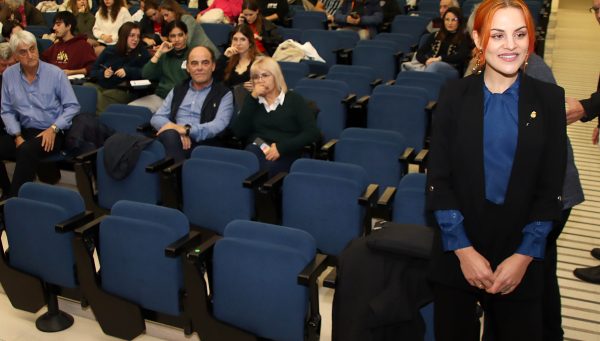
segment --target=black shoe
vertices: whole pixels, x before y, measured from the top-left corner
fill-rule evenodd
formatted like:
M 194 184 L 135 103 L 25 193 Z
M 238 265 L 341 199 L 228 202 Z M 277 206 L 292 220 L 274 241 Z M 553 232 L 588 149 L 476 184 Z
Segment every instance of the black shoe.
M 600 284 L 600 266 L 596 266 L 594 267 L 582 268 L 578 268 L 574 270 L 574 275 L 578 278 L 586 282 L 594 283 L 596 284 Z
M 595 258 L 600 260 L 600 248 L 595 248 L 591 250 L 591 255 Z

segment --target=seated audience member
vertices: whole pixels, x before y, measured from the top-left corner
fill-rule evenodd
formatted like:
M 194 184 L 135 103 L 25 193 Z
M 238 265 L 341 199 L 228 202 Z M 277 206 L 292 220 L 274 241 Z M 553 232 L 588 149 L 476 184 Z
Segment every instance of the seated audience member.
M 163 0 L 160 6 L 161 14 L 163 18 L 163 36 L 167 36 L 164 28 L 170 23 L 177 20 L 185 23 L 187 30 L 187 45 L 190 47 L 194 47 L 200 45 L 206 46 L 212 49 L 216 56 L 220 56 L 220 52 L 206 34 L 201 25 L 197 25 L 193 16 L 188 13 L 174 0 Z
M 254 34 L 254 39 L 259 52 L 270 56 L 274 53 L 278 46 L 284 39 L 278 34 L 276 25 L 265 19 L 260 10 L 256 0 L 244 0 L 242 7 L 242 12 L 238 19 L 238 24 L 243 24 L 245 23 L 249 25 Z
M 251 68 L 251 77 L 253 84 L 253 90 L 250 96 L 246 96 L 242 109 L 232 126 L 232 130 L 236 136 L 246 139 L 249 143 L 246 149 L 256 154 L 261 165 L 261 169 L 268 170 L 271 175 L 284 171 L 288 171 L 292 163 L 301 156 L 303 147 L 317 141 L 320 134 L 315 122 L 315 119 L 305 99 L 297 93 L 288 91 L 285 81 L 278 63 L 270 57 L 260 57 L 256 59 Z
M 2 36 L 7 43 L 10 39 L 11 35 L 19 31 L 23 31 L 23 27 L 19 24 L 15 22 L 7 22 L 3 24 L 2 29 Z
M 1 89 L 2 76 L 3 72 L 10 66 L 15 64 L 16 62 L 15 58 L 8 42 L 2 42 L 4 43 L 0 43 L 0 87 Z
M 7 68 L 12 65 L 16 63 L 13 53 L 8 42 L 0 43 L 0 90 L 2 86 L 2 75 Z M 0 120 L 0 136 L 6 134 L 5 127 L 2 120 Z M 0 93 L 1 95 L 1 90 Z
M 402 14 L 402 10 L 398 4 L 399 3 L 395 0 L 380 0 L 380 6 L 382 10 L 383 16 L 383 23 L 387 23 L 392 24 L 390 23 L 394 20 L 395 16 L 400 15 Z
M 438 32 L 431 33 L 427 41 L 416 53 L 416 59 L 421 63 L 425 65 L 424 71 L 442 73 L 449 79 L 458 79 L 464 72 L 465 68 L 469 61 L 473 45 L 469 35 L 464 32 L 465 23 L 459 8 L 450 7 L 443 16 L 444 24 Z
M 47 49 L 41 54 L 41 59 L 46 62 L 55 65 L 64 70 L 66 76 L 80 74 L 87 75 L 91 69 L 96 57 L 94 50 L 87 40 L 85 35 L 74 35 L 77 28 L 77 22 L 73 13 L 67 11 L 57 12 L 54 18 L 53 30 L 57 40 Z
M 246 24 L 235 26 L 233 32 L 231 46 L 226 49 L 224 53 L 217 62 L 217 70 L 215 73 L 215 79 L 218 81 L 223 81 L 227 87 L 232 88 L 236 85 L 243 84 L 248 91 L 252 91 L 252 85 L 250 81 L 250 68 L 256 57 L 260 54 L 257 50 L 252 31 Z
M 448 9 L 448 8 L 453 7 L 460 8 L 460 4 L 459 4 L 458 0 L 440 0 L 439 9 L 440 16 L 431 20 L 427 27 L 427 31 L 431 33 L 439 31 L 442 26 L 443 28 L 443 19 L 444 15 Z
M 275 24 L 280 26 L 284 26 L 289 10 L 289 8 L 287 0 L 256 0 L 260 9 L 261 14 L 263 15 L 265 19 Z
M 189 77 L 186 71 L 186 61 L 189 50 L 187 43 L 187 26 L 182 21 L 171 21 L 166 27 L 169 40 L 162 43 L 150 60 L 142 69 L 142 78 L 159 82 L 154 94 L 140 98 L 130 103 L 132 105 L 144 106 L 149 108 L 152 112 L 156 112 L 161 106 L 165 97 L 174 86 L 180 83 Z
M 141 30 L 142 39 L 146 46 L 149 47 L 159 46 L 162 42 L 162 16 L 160 12 L 159 6 L 156 0 L 145 0 L 144 15 L 139 23 Z
M 8 16 L 5 22 L 8 21 L 12 21 L 19 24 L 23 27 L 26 27 L 30 25 L 42 26 L 46 25 L 44 18 L 42 14 L 37 8 L 27 1 L 23 0 L 5 0 L 5 4 L 8 6 L 9 12 Z
M 107 45 L 115 45 L 117 42 L 119 28 L 126 22 L 132 21 L 131 16 L 126 6 L 124 0 L 99 0 L 99 8 L 95 15 L 95 23 L 93 29 L 94 37 L 102 44 L 95 48 L 96 54 L 99 55 Z
M 57 67 L 39 60 L 39 56 L 34 35 L 26 31 L 14 33 L 10 40 L 10 45 L 18 63 L 8 68 L 3 74 L 3 78 L 1 102 L 1 116 L 6 128 L 7 135 L 0 137 L 0 160 L 16 160 L 12 186 L 4 168 L 0 166 L 0 187 L 3 191 L 4 196 L 8 195 L 15 196 L 23 183 L 34 180 L 37 166 L 42 158 L 60 150 L 64 139 L 64 131 L 70 127 L 73 117 L 79 113 L 80 107 L 73 90 L 64 72 Z
M 177 162 L 182 161 L 189 156 L 192 149 L 199 144 L 217 144 L 215 138 L 229 125 L 233 112 L 233 96 L 230 90 L 221 83 L 213 82 L 212 74 L 216 67 L 213 51 L 203 46 L 198 46 L 191 49 L 187 59 L 186 69 L 192 80 L 185 80 L 170 91 L 161 107 L 154 115 L 151 120 L 151 124 L 157 131 L 158 138 L 165 147 L 166 155 L 173 158 Z
M 323 0 L 324 7 L 325 11 L 327 14 L 328 21 L 333 22 L 334 20 L 334 15 L 336 12 L 340 7 L 343 1 L 344 0 Z
M 377 26 L 383 22 L 383 13 L 378 0 L 367 0 L 361 1 L 345 0 L 334 16 L 336 23 L 343 29 L 353 30 L 358 32 L 361 39 L 369 39 L 375 35 Z
M 66 10 L 74 14 L 76 18 L 77 22 L 75 34 L 82 34 L 86 36 L 88 40 L 88 42 L 94 46 L 98 44 L 94 38 L 93 29 L 95 22 L 96 18 L 90 11 L 90 3 L 86 0 L 73 0 L 68 3 L 68 7 Z
M 116 45 L 107 47 L 98 58 L 94 64 L 90 75 L 97 80 L 97 84 L 88 83 L 96 88 L 98 92 L 97 113 L 103 112 L 109 104 L 118 103 L 127 103 L 133 99 L 131 93 L 123 87 L 119 88 L 122 83 L 142 78 L 142 67 L 147 63 L 150 58 L 149 52 L 140 41 L 140 28 L 138 24 L 134 22 L 127 22 L 120 27 L 119 32 L 119 39 Z
M 196 19 L 198 23 L 235 23 L 237 18 L 240 14 L 242 5 L 242 0 L 214 0 L 211 5 L 197 14 Z
M 139 2 L 139 6 L 138 10 L 134 13 L 132 15 L 132 20 L 135 22 L 140 22 L 143 17 L 145 13 L 145 2 L 144 0 L 140 0 Z

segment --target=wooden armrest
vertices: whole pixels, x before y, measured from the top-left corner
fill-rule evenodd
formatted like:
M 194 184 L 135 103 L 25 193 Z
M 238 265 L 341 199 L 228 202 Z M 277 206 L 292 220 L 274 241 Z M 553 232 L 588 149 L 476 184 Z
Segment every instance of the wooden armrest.
M 155 173 L 164 169 L 174 164 L 175 162 L 173 158 L 172 157 L 169 157 L 162 159 L 152 163 L 146 166 L 146 172 L 153 173 Z
M 222 236 L 214 235 L 196 247 L 186 255 L 187 259 L 193 262 L 197 262 L 204 258 L 209 253 L 213 250 L 212 249 L 218 240 L 222 239 Z
M 243 187 L 246 188 L 254 188 L 265 182 L 268 178 L 268 172 L 267 170 L 263 170 L 255 173 L 247 178 L 243 181 Z
M 190 230 L 189 234 L 183 237 L 169 245 L 165 249 L 165 256 L 173 258 L 178 256 L 192 247 L 196 246 L 201 244 L 201 241 L 203 236 L 201 232 L 199 231 Z
M 74 230 L 88 223 L 94 219 L 94 213 L 90 211 L 85 211 L 59 223 L 55 225 L 55 231 L 60 233 L 69 232 Z
M 91 233 L 93 233 L 97 231 L 101 222 L 108 216 L 104 215 L 91 221 L 84 225 L 74 230 L 75 235 L 80 236 L 85 236 Z
M 354 94 L 348 94 L 342 101 L 342 103 L 347 105 L 354 102 L 355 101 L 357 96 Z
M 172 165 L 163 169 L 162 172 L 166 174 L 173 174 L 182 168 L 182 166 L 185 161 L 182 161 L 175 163 Z
M 328 267 L 326 261 L 328 256 L 321 254 L 316 254 L 314 259 L 306 266 L 298 276 L 297 283 L 301 285 L 308 286 L 312 282 L 316 281 L 317 277 Z
M 437 101 L 429 101 L 426 106 L 425 109 L 429 111 L 431 111 L 436 107 L 437 103 Z
M 397 82 L 394 80 L 388 80 L 388 81 L 383 84 L 385 85 L 393 85 Z
M 387 207 L 390 205 L 394 198 L 397 188 L 395 187 L 387 187 L 379 198 L 376 205 L 381 206 Z
M 280 172 L 265 182 L 262 187 L 266 190 L 269 191 L 273 190 L 273 188 L 278 188 L 282 186 L 283 179 L 287 176 L 288 172 Z
M 97 149 L 84 153 L 80 154 L 75 157 L 75 161 L 81 163 L 82 163 L 86 161 L 91 161 L 95 159 L 98 151 L 98 149 Z
M 371 87 L 375 87 L 383 83 L 383 80 L 379 78 L 377 79 L 376 79 L 370 83 Z
M 359 204 L 368 206 L 369 204 L 374 202 L 378 192 L 379 186 L 380 185 L 374 184 L 369 184 L 366 189 L 365 191 L 358 199 Z

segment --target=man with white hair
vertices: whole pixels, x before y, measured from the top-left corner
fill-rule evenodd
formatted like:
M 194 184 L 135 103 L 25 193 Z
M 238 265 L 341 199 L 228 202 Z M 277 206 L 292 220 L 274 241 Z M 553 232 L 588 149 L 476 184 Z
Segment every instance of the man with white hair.
M 9 44 L 18 63 L 7 68 L 3 75 L 1 103 L 1 116 L 6 128 L 7 135 L 0 137 L 0 160 L 16 160 L 12 184 L 9 180 L 5 169 L 0 166 L 0 184 L 4 197 L 17 195 L 22 184 L 34 180 L 37 167 L 41 159 L 60 150 L 64 139 L 64 131 L 70 127 L 73 117 L 79 113 L 80 107 L 72 87 L 63 71 L 56 66 L 40 61 L 35 36 L 26 30 L 12 34 Z

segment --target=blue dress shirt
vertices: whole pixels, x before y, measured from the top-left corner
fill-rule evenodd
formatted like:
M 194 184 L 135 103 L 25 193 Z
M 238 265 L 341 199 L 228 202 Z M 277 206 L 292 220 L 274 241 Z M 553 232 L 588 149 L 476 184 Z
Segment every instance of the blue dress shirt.
M 200 123 L 200 119 L 202 106 L 206 98 L 212 87 L 212 83 L 208 86 L 198 90 L 194 89 L 190 80 L 189 88 L 176 114 L 176 124 L 181 125 L 189 124 L 191 126 L 190 133 L 190 138 L 195 141 L 198 142 L 214 137 L 226 128 L 230 122 L 233 112 L 233 96 L 230 91 L 222 98 L 215 117 L 212 121 L 204 123 Z M 168 94 L 159 110 L 153 116 L 151 120 L 152 125 L 157 131 L 166 124 L 170 122 L 171 105 L 173 98 L 173 89 Z
M 21 133 L 21 128 L 32 128 L 45 130 L 54 124 L 61 130 L 67 129 L 71 126 L 72 118 L 80 112 L 80 106 L 72 88 L 63 70 L 53 65 L 40 61 L 35 79 L 30 85 L 23 73 L 19 63 L 7 68 L 3 74 L 1 106 L 1 117 L 5 124 L 7 133 L 14 136 Z
M 484 127 L 483 142 L 485 190 L 485 196 L 487 200 L 499 205 L 504 203 L 506 192 L 510 178 L 518 137 L 518 108 L 520 77 L 505 92 L 497 94 L 491 93 L 484 84 Z M 464 218 L 459 210 L 437 210 L 434 214 L 442 232 L 442 239 L 444 250 L 449 251 L 471 246 L 471 243 L 466 235 L 463 223 Z M 523 238 L 520 246 L 515 252 L 539 259 L 543 259 L 546 241 L 546 237 L 552 228 L 552 221 L 535 221 L 526 225 L 523 229 Z

